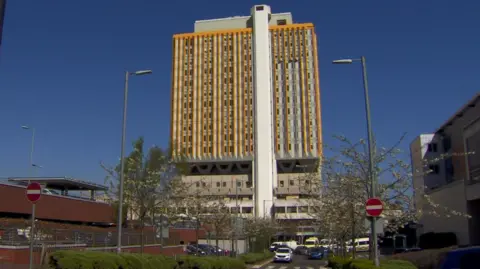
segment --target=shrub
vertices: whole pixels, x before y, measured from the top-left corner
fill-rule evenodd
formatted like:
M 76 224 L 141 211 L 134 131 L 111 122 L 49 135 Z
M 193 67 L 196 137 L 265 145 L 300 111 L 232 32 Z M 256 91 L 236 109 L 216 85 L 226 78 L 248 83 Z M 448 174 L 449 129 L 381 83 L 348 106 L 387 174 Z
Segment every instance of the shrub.
M 263 251 L 265 252 L 257 253 L 248 253 L 239 255 L 239 258 L 246 264 L 253 264 L 266 260 L 270 258 L 273 258 L 274 255 L 275 254 L 269 251 Z
M 245 269 L 245 264 L 242 260 L 234 258 L 226 257 L 209 257 L 187 256 L 182 256 L 178 259 L 179 261 L 179 267 L 177 268 L 184 269 L 193 269 L 191 268 L 200 269 Z
M 194 269 L 244 269 L 245 267 L 243 260 L 229 257 L 209 257 L 181 256 L 178 263 L 173 258 L 160 255 L 138 254 L 124 254 L 118 255 L 114 253 L 102 252 L 80 251 L 56 251 L 50 257 L 49 262 L 50 268 L 63 269 Z
M 129 262 L 123 256 L 117 255 L 113 253 L 73 251 L 58 251 L 53 253 L 50 257 L 49 263 L 52 268 L 65 269 L 116 269 L 121 268 L 130 269 Z
M 328 267 L 330 267 L 333 269 L 344 269 L 344 268 L 348 269 L 352 261 L 352 259 L 350 258 L 346 258 L 338 256 L 332 256 L 328 258 Z
M 430 233 L 425 233 L 419 236 L 419 247 L 423 249 L 435 249 L 444 248 L 452 246 L 457 245 L 457 238 L 455 233 L 451 232 L 440 233 L 428 232 Z
M 398 260 L 404 260 L 408 261 L 414 265 L 419 269 L 424 269 L 437 268 L 442 264 L 440 264 L 444 259 L 449 251 L 456 248 L 454 246 L 449 248 L 435 249 L 429 249 L 420 251 L 403 253 L 397 254 L 392 256 L 391 259 Z

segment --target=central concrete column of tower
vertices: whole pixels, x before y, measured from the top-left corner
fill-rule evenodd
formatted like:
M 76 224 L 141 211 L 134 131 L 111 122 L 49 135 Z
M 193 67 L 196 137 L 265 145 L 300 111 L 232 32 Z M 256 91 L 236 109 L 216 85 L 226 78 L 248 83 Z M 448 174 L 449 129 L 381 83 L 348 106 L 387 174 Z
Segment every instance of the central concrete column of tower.
M 271 8 L 266 5 L 256 5 L 251 10 L 251 14 L 253 21 L 252 50 L 253 48 L 253 84 L 254 106 L 254 140 L 255 150 L 253 169 L 254 167 L 255 198 L 255 215 L 258 217 L 271 217 L 272 209 L 274 201 L 273 194 L 273 183 L 275 179 L 276 170 L 273 140 L 273 102 L 271 46 L 270 41 L 269 22 L 271 15 Z

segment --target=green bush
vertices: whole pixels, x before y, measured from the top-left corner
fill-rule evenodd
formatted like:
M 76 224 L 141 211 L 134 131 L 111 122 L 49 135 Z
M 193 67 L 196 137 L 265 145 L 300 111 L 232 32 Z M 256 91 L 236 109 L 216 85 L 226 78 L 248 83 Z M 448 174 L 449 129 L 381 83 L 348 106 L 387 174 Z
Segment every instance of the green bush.
M 61 269 L 194 269 L 245 269 L 245 264 L 243 260 L 229 257 L 207 257 L 185 256 L 180 256 L 177 263 L 173 258 L 160 255 L 138 254 L 134 254 L 122 253 L 120 256 L 114 253 L 102 252 L 80 251 L 56 251 L 50 257 L 49 262 L 50 268 Z
M 349 267 L 352 261 L 352 259 L 350 258 L 346 258 L 338 256 L 332 256 L 328 258 L 328 267 L 330 267 L 333 269 L 348 269 L 351 267 Z
M 363 259 L 356 259 L 354 260 L 350 258 L 336 257 L 332 257 L 328 259 L 328 266 L 334 269 L 372 269 L 376 268 L 371 260 Z M 414 269 L 418 268 L 411 263 L 407 261 L 399 260 L 381 260 L 380 267 L 382 269 Z
M 254 264 L 268 259 L 273 258 L 274 255 L 275 254 L 269 251 L 263 251 L 265 252 L 257 253 L 248 253 L 239 255 L 239 258 L 246 264 Z
M 178 258 L 179 262 L 179 269 L 190 269 L 194 268 L 199 269 L 245 269 L 245 264 L 242 260 L 234 258 L 226 257 L 209 257 L 187 256 L 182 256 Z

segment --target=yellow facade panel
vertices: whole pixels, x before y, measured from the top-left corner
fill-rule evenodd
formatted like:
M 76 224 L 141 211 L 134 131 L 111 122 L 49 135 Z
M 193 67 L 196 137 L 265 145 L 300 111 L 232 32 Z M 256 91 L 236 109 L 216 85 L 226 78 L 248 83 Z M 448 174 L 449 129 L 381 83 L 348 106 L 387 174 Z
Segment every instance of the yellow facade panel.
M 174 35 L 173 42 L 172 69 L 172 106 L 171 131 L 172 151 L 183 152 L 188 158 L 199 159 L 252 156 L 253 149 L 252 58 L 252 29 L 232 30 Z M 292 144 L 299 141 L 291 141 L 288 118 L 294 113 L 289 108 L 291 104 L 289 82 L 293 79 L 285 71 L 283 75 L 285 90 L 283 101 L 284 107 L 280 107 L 277 98 L 280 93 L 277 77 L 277 64 L 282 62 L 282 69 L 287 70 L 289 60 L 296 60 L 299 64 L 302 125 L 302 140 L 304 151 L 311 151 L 312 139 L 311 141 L 310 110 L 306 79 L 308 77 L 306 63 L 307 44 L 306 31 L 313 28 L 313 24 L 295 24 L 270 27 L 273 41 L 281 35 L 285 39 L 281 42 L 272 42 L 272 76 L 274 88 L 274 148 L 278 154 L 279 146 L 288 152 L 292 152 Z M 315 63 L 314 64 L 316 111 L 318 137 L 321 139 L 321 130 L 318 67 L 316 44 L 316 37 L 313 32 Z M 281 120 L 285 129 L 283 133 L 284 138 L 282 146 L 279 139 L 281 135 L 277 125 Z M 284 110 L 282 118 L 277 113 L 278 109 Z M 321 143 L 318 143 L 317 151 L 321 154 Z
M 316 103 L 315 101 L 316 109 L 317 131 L 318 142 L 317 145 L 317 154 L 322 157 L 322 146 L 323 141 L 322 134 L 322 127 L 320 103 L 320 90 L 319 69 L 318 58 L 317 43 L 317 39 L 316 35 L 314 31 L 312 31 L 313 38 L 313 42 L 314 46 L 313 45 L 314 57 L 314 65 L 315 87 L 315 91 Z

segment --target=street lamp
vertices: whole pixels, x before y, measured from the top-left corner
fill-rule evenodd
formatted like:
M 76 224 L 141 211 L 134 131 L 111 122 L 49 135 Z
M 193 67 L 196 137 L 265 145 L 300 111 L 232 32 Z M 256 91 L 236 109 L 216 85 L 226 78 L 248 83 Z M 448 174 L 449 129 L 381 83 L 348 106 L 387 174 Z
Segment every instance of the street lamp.
M 29 268 L 32 269 L 33 267 L 33 252 L 35 241 L 35 210 L 36 204 L 32 202 L 32 212 L 31 219 L 30 236 L 29 257 Z M 33 163 L 33 158 L 35 139 L 35 128 L 25 125 L 24 125 L 20 127 L 25 130 L 28 130 L 32 132 L 31 142 L 30 159 L 30 166 L 29 170 L 31 171 L 31 176 L 35 175 L 34 174 L 34 169 L 37 168 L 42 168 L 42 166 Z M 28 182 L 30 183 L 30 179 Z
M 369 152 L 368 151 L 369 160 L 369 166 L 370 188 L 370 198 L 374 198 L 376 194 L 377 181 L 375 176 L 373 154 L 373 133 L 371 124 L 370 101 L 369 100 L 368 85 L 366 63 L 366 59 L 363 55 L 358 59 L 344 59 L 334 60 L 332 64 L 351 64 L 355 62 L 361 62 L 362 66 L 363 82 L 364 90 L 365 106 L 367 126 L 368 142 L 367 140 Z M 377 267 L 379 266 L 379 262 L 377 242 L 376 225 L 376 217 L 371 217 L 371 232 L 373 252 L 373 258 L 374 262 Z
M 42 166 L 38 165 L 33 162 L 33 158 L 35 142 L 35 128 L 25 125 L 24 125 L 20 127 L 25 130 L 29 130 L 32 132 L 31 141 L 30 159 L 30 167 L 32 175 L 33 177 L 33 170 L 35 167 L 42 168 Z
M 241 183 L 242 182 L 237 179 L 235 179 L 235 184 L 236 188 L 235 195 L 235 201 L 236 213 L 234 225 L 234 231 L 235 249 L 235 255 L 238 256 L 238 237 L 237 233 L 238 225 L 238 220 L 240 211 L 238 198 L 238 191 Z
M 128 93 L 128 81 L 130 76 L 138 76 L 150 74 L 152 73 L 152 70 L 141 70 L 133 72 L 126 71 L 125 74 L 124 99 L 123 110 L 122 135 L 121 142 L 121 163 L 120 178 L 119 195 L 118 208 L 117 241 L 117 253 L 121 253 L 121 247 L 123 215 L 123 195 L 124 179 L 125 157 L 125 150 L 126 128 L 127 113 Z

